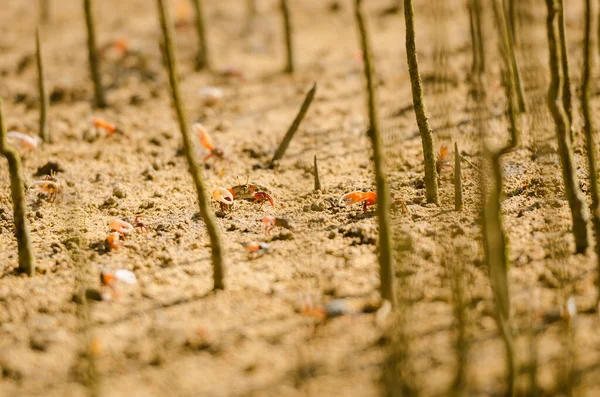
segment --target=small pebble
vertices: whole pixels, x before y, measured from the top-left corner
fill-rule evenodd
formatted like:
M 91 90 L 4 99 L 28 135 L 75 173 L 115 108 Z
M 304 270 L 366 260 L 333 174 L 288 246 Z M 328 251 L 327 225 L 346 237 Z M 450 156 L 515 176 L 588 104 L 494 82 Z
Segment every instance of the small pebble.
M 127 195 L 124 189 L 120 186 L 116 186 L 113 190 L 112 195 L 120 199 L 126 198 Z

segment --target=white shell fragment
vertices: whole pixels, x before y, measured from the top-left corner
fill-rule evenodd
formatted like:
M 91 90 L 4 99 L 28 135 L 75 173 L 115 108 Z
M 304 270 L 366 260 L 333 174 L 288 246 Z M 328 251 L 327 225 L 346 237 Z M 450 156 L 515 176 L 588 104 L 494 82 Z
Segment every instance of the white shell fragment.
M 114 272 L 114 275 L 116 279 L 120 281 L 130 285 L 135 284 L 137 283 L 137 279 L 134 273 L 128 270 L 123 269 L 119 269 Z
M 199 91 L 199 95 L 205 105 L 213 105 L 217 103 L 222 99 L 223 95 L 223 91 L 219 88 L 212 86 L 204 86 Z

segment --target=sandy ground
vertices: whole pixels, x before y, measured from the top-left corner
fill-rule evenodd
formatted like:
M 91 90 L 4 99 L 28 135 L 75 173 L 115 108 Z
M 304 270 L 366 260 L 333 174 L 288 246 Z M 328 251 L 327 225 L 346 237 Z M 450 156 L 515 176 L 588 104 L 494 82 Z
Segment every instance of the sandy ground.
M 95 2 L 99 45 L 108 47 L 102 66 L 110 107 L 100 111 L 91 106 L 92 90 L 87 67 L 86 37 L 81 1 L 61 0 L 52 8 L 52 22 L 42 32 L 49 88 L 52 95 L 50 125 L 53 142 L 23 156 L 26 184 L 35 182 L 37 169 L 52 160 L 60 163 L 64 195 L 57 203 L 38 202 L 32 192 L 28 197 L 31 232 L 39 270 L 33 279 L 18 275 L 7 167 L 0 168 L 0 396 L 77 396 L 89 394 L 112 396 L 370 396 L 382 394 L 381 364 L 388 351 L 388 332 L 376 325 L 374 311 L 378 308 L 377 223 L 371 212 L 336 206 L 342 193 L 374 188 L 366 126 L 364 84 L 351 3 L 312 1 L 292 2 L 298 73 L 292 77 L 281 74 L 284 58 L 281 24 L 275 1 L 259 1 L 259 15 L 248 24 L 243 1 L 205 1 L 213 69 L 238 68 L 243 78 L 193 71 L 195 45 L 192 9 L 183 2 L 173 11 L 178 17 L 177 42 L 183 93 L 190 122 L 202 121 L 227 159 L 211 163 L 205 174 L 208 189 L 236 186 L 238 178 L 266 186 L 276 202 L 274 207 L 241 203 L 219 220 L 228 266 L 226 291 L 213 293 L 207 232 L 198 216 L 193 185 L 189 177 L 158 46 L 159 34 L 154 2 L 139 0 Z M 421 147 L 414 116 L 404 48 L 404 23 L 400 14 L 380 16 L 388 1 L 366 1 L 374 45 L 390 185 L 394 199 L 405 201 L 409 213 L 393 215 L 402 295 L 407 298 L 406 317 L 412 380 L 423 395 L 448 395 L 456 367 L 455 328 L 448 268 L 463 264 L 468 301 L 468 395 L 500 395 L 504 388 L 504 350 L 493 319 L 493 300 L 483 261 L 478 211 L 481 164 L 478 131 L 469 94 L 470 40 L 467 15 L 461 1 L 416 2 L 419 54 L 436 145 L 459 143 L 464 161 L 465 210 L 454 212 L 451 168 L 441 178 L 441 206 L 425 204 Z M 504 223 L 509 241 L 510 277 L 518 362 L 524 365 L 518 384 L 527 387 L 526 365 L 535 346 L 539 368 L 538 379 L 541 395 L 560 395 L 568 356 L 577 370 L 576 395 L 592 396 L 600 394 L 598 317 L 593 316 L 595 255 L 571 256 L 570 214 L 563 193 L 553 128 L 544 103 L 548 80 L 543 6 L 533 14 L 520 54 L 531 109 L 523 123 L 524 144 L 504 159 L 505 186 Z M 0 88 L 8 129 L 36 135 L 38 114 L 33 36 L 38 13 L 27 1 L 4 0 L 0 16 Z M 487 25 L 489 58 L 487 83 L 489 112 L 483 123 L 490 137 L 505 139 L 507 131 L 493 28 Z M 121 297 L 91 304 L 87 313 L 71 299 L 82 285 L 99 290 L 102 270 L 129 269 L 138 277 L 138 285 L 120 287 Z M 319 85 L 315 101 L 278 170 L 264 168 L 314 81 Z M 108 251 L 104 245 L 111 219 L 144 215 L 149 233 L 133 233 L 119 250 Z M 317 304 L 343 298 L 353 313 L 324 322 L 299 313 L 301 298 L 309 295 Z M 568 12 L 574 80 L 579 85 L 581 29 L 581 9 Z M 559 311 L 571 295 L 580 311 L 574 330 L 572 355 L 567 354 L 568 328 Z M 276 230 L 270 238 L 263 235 L 261 218 L 269 214 L 289 219 L 296 231 Z M 580 118 L 576 113 L 576 157 L 585 192 L 588 186 Z M 94 115 L 118 124 L 127 134 L 101 137 L 89 121 Z M 198 92 L 205 86 L 218 86 L 225 95 L 215 106 L 205 106 Z M 272 251 L 258 258 L 249 258 L 240 243 L 268 241 Z M 313 192 L 312 156 L 319 156 L 323 192 Z M 109 44 L 127 38 L 130 55 L 125 58 Z

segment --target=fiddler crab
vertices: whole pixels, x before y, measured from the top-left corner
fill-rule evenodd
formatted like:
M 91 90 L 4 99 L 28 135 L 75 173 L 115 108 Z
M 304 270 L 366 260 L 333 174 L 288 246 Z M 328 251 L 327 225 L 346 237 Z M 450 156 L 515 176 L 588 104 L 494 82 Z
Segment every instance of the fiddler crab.
M 39 200 L 43 199 L 51 203 L 53 203 L 58 199 L 62 198 L 64 188 L 61 182 L 57 176 L 53 172 L 51 175 L 47 175 L 41 180 L 32 183 L 29 189 L 33 189 L 36 191 Z
M 111 249 L 118 249 L 121 245 L 120 241 L 125 239 L 126 235 L 132 233 L 138 227 L 143 234 L 148 231 L 147 227 L 141 220 L 145 216 L 139 215 L 135 217 L 134 224 L 132 224 L 124 220 L 118 219 L 114 219 L 110 224 L 111 232 L 108 236 L 106 241 Z
M 210 136 L 203 125 L 200 123 L 196 123 L 192 125 L 192 130 L 197 134 L 201 144 L 208 152 L 202 161 L 205 163 L 212 157 L 216 159 L 224 159 L 224 151 L 220 148 L 214 146 Z
M 91 121 L 94 127 L 98 129 L 102 129 L 106 131 L 106 137 L 109 137 L 115 134 L 121 134 L 125 135 L 124 131 L 119 127 L 114 124 L 107 121 L 103 119 L 96 117 L 92 117 Z
M 287 219 L 270 216 L 265 216 L 262 221 L 264 228 L 265 234 L 268 236 L 272 230 L 276 227 L 282 227 L 292 231 L 295 229 L 292 227 Z
M 366 212 L 369 206 L 375 205 L 377 200 L 377 193 L 369 191 L 369 192 L 355 191 L 343 195 L 339 200 L 339 206 L 345 206 L 357 203 L 363 203 L 363 211 Z
M 255 241 L 247 243 L 242 243 L 243 248 L 244 247 L 250 258 L 254 257 L 255 258 L 263 255 L 269 252 L 270 248 L 269 244 L 262 242 L 253 242 Z
M 119 269 L 114 271 L 110 271 L 102 270 L 100 274 L 100 280 L 102 288 L 108 288 L 110 294 L 103 292 L 102 295 L 103 300 L 110 300 L 111 297 L 116 298 L 120 297 L 120 293 L 117 288 L 117 284 L 122 283 L 132 285 L 137 283 L 137 279 L 134 273 L 128 270 L 123 269 Z
M 363 203 L 363 211 L 366 212 L 369 206 L 375 205 L 377 201 L 377 193 L 369 191 L 369 192 L 356 191 L 345 194 L 339 200 L 339 206 L 345 206 L 357 203 Z M 397 198 L 392 201 L 391 207 L 394 211 L 398 210 L 405 215 L 409 213 L 408 208 L 405 201 L 401 198 Z
M 213 198 L 220 203 L 221 210 L 224 211 L 233 204 L 234 199 L 239 199 L 252 201 L 261 205 L 261 209 L 265 201 L 268 201 L 274 208 L 274 199 L 267 193 L 263 187 L 253 184 L 248 184 L 248 178 L 245 184 L 240 184 L 238 179 L 238 185 L 228 188 L 219 187 L 212 192 Z

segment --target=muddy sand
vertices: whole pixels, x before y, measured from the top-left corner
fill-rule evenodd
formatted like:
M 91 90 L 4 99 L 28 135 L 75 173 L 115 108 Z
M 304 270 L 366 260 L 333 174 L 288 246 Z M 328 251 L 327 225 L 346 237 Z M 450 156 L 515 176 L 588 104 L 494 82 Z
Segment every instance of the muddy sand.
M 0 163 L 0 396 L 373 396 L 383 394 L 383 364 L 395 332 L 376 320 L 378 306 L 377 222 L 372 209 L 338 206 L 339 196 L 354 190 L 374 190 L 374 184 L 358 38 L 350 1 L 291 1 L 297 70 L 293 77 L 281 73 L 285 60 L 278 1 L 259 1 L 257 15 L 249 22 L 244 1 L 204 1 L 213 73 L 194 71 L 195 39 L 192 7 L 184 1 L 173 2 L 182 93 L 191 122 L 202 122 L 227 159 L 210 162 L 204 173 L 208 190 L 248 181 L 268 187 L 276 206 L 237 202 L 232 211 L 217 219 L 228 265 L 225 291 L 213 292 L 208 235 L 199 215 L 158 46 L 160 34 L 154 1 L 138 0 L 96 2 L 95 9 L 104 83 L 108 89 L 108 109 L 94 109 L 87 64 L 86 35 L 81 1 L 52 1 L 51 21 L 42 28 L 42 41 L 51 101 L 50 126 L 53 142 L 23 156 L 26 185 L 33 183 L 40 167 L 56 161 L 65 193 L 54 203 L 39 201 L 31 190 L 27 197 L 32 240 L 37 259 L 37 274 L 30 278 L 18 274 L 7 163 Z M 414 115 L 404 45 L 403 14 L 383 14 L 390 1 L 365 1 L 374 48 L 389 183 L 394 199 L 407 207 L 392 214 L 407 339 L 408 379 L 423 396 L 448 396 L 455 375 L 457 326 L 453 312 L 450 270 L 462 264 L 467 302 L 467 396 L 501 395 L 505 387 L 504 348 L 493 318 L 494 303 L 483 259 L 479 210 L 482 165 L 479 136 L 470 89 L 471 50 L 468 15 L 462 1 L 415 2 L 419 56 L 436 148 L 458 142 L 463 158 L 465 210 L 454 212 L 452 166 L 441 175 L 440 206 L 425 204 L 422 150 Z M 595 299 L 595 254 L 575 255 L 554 132 L 545 102 L 548 79 L 544 4 L 526 11 L 527 30 L 519 49 L 530 110 L 523 120 L 523 144 L 503 159 L 505 179 L 503 209 L 511 266 L 509 274 L 520 388 L 527 391 L 530 357 L 537 357 L 539 395 L 564 394 L 569 364 L 575 369 L 574 395 L 599 396 L 600 320 L 593 312 Z M 37 134 L 39 106 L 33 37 L 39 14 L 33 2 L 4 0 L 0 6 L 0 88 L 8 130 Z M 495 32 L 491 23 L 485 25 L 488 52 L 486 80 L 489 113 L 483 122 L 490 135 L 502 140 L 508 137 Z M 87 311 L 72 298 L 82 286 L 99 292 L 101 270 L 132 270 L 139 283 L 119 286 L 119 296 L 89 303 Z M 315 100 L 278 169 L 265 167 L 314 81 L 319 85 Z M 131 233 L 118 250 L 109 250 L 105 243 L 111 220 L 143 215 L 148 231 Z M 579 4 L 567 13 L 574 85 L 579 83 L 583 18 Z M 316 305 L 342 298 L 348 313 L 326 321 L 301 312 L 303 302 L 310 298 Z M 575 150 L 584 192 L 588 187 L 579 108 L 575 111 Z M 260 220 L 267 214 L 288 219 L 295 231 L 278 228 L 266 237 Z M 92 116 L 116 123 L 125 133 L 108 137 L 90 125 Z M 579 311 L 574 327 L 560 317 L 567 298 L 573 297 Z M 224 97 L 208 107 L 199 92 L 207 85 L 221 89 Z M 242 244 L 254 241 L 269 243 L 271 252 L 249 257 Z M 318 155 L 323 191 L 313 192 L 312 156 Z M 240 70 L 243 76 L 223 76 L 223 70 Z M 126 39 L 126 54 L 113 44 Z M 596 90 L 592 100 L 593 111 L 600 106 Z

